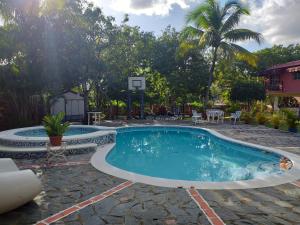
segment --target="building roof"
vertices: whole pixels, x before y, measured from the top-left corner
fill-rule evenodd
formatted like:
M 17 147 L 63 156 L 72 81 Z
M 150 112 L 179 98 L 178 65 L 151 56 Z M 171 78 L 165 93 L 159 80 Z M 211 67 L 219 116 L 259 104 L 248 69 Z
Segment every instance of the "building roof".
M 297 61 L 293 61 L 282 64 L 278 64 L 268 68 L 260 73 L 260 75 L 266 75 L 268 72 L 273 71 L 285 69 L 296 67 L 300 66 L 300 60 L 295 60 Z
M 278 64 L 271 67 L 266 70 L 268 70 L 281 69 L 293 67 L 300 66 L 300 60 L 295 60 L 297 61 L 293 61 L 283 64 Z

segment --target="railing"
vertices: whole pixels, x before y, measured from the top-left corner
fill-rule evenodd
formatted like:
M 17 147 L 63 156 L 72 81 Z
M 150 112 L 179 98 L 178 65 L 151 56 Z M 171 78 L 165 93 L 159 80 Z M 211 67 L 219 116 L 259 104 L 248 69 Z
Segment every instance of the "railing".
M 277 82 L 279 83 L 275 83 L 269 84 L 271 83 L 266 83 L 265 86 L 267 91 L 278 91 L 282 92 L 284 91 L 283 86 L 283 82 Z

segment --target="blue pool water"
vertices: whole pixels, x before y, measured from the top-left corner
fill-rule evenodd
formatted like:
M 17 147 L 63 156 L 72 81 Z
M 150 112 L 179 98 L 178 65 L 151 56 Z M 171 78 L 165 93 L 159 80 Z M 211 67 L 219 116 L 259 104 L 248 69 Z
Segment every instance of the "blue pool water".
M 215 181 L 213 182 L 247 180 L 282 173 L 279 167 L 279 163 L 281 156 L 276 154 L 234 143 L 221 139 L 204 130 L 188 128 L 160 127 L 148 127 L 144 128 L 123 128 L 117 130 L 116 146 L 106 157 L 107 162 L 114 166 L 124 170 L 144 175 L 163 178 L 196 181 Z
M 98 131 L 100 130 L 93 128 L 72 127 L 69 127 L 67 131 L 65 132 L 64 136 L 65 136 L 79 135 L 86 134 Z M 46 130 L 42 128 L 40 129 L 34 129 L 22 131 L 15 133 L 15 135 L 27 137 L 48 137 L 45 131 Z

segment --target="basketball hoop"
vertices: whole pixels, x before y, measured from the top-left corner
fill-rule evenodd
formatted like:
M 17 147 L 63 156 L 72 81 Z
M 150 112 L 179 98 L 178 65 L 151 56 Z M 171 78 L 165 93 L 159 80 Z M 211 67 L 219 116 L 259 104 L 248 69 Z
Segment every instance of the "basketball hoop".
M 146 87 L 145 82 L 145 77 L 128 77 L 128 90 L 134 91 L 141 90 L 145 90 Z
M 131 99 L 132 91 L 135 92 L 141 91 L 139 93 L 141 97 L 140 104 L 140 118 L 143 119 L 144 119 L 144 91 L 146 87 L 145 77 L 128 77 L 128 114 L 128 118 L 130 119 L 132 118 L 131 111 Z M 137 94 L 136 92 L 135 94 Z

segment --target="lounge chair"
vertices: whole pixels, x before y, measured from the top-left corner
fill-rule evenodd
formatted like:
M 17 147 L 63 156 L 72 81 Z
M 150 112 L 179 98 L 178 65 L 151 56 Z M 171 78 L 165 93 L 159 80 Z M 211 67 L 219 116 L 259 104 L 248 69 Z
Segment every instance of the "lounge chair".
M 19 170 L 13 160 L 8 158 L 0 159 L 0 214 L 4 213 L 19 207 L 32 200 L 41 192 L 42 188 L 40 180 L 37 177 L 31 170 Z

